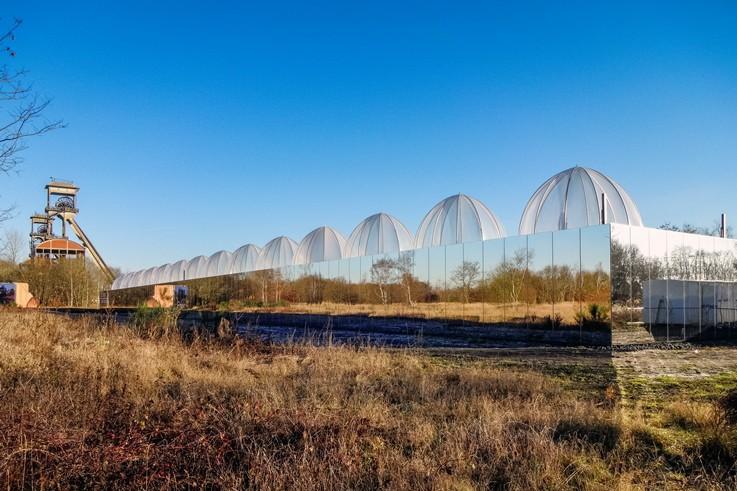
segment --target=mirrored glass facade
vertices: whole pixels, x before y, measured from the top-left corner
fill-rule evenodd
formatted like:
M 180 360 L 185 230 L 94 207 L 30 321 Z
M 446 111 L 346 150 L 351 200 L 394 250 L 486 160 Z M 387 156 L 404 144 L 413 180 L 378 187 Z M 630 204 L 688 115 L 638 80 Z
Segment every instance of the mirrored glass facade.
M 376 318 L 401 317 L 439 320 L 448 324 L 497 326 L 502 334 L 510 329 L 523 329 L 533 338 L 543 332 L 543 339 L 554 340 L 558 334 L 583 344 L 672 342 L 688 340 L 731 337 L 737 334 L 737 240 L 617 224 L 611 224 L 355 257 L 181 281 L 167 282 L 189 286 L 188 307 L 283 310 L 294 313 L 362 314 Z M 110 291 L 111 302 L 122 307 L 142 304 L 153 290 L 151 285 L 145 287 L 121 288 Z
M 409 250 L 400 252 L 348 258 L 188 280 L 169 282 L 188 286 L 187 306 L 241 309 L 262 308 L 310 313 L 361 314 L 377 317 L 395 316 L 441 320 L 450 324 L 502 326 L 506 328 L 573 335 L 585 342 L 591 332 L 600 338 L 610 333 L 611 292 L 610 255 L 611 245 L 609 224 L 591 227 Z M 142 303 L 150 293 L 148 287 L 113 289 L 110 296 L 113 305 L 132 306 Z
M 621 343 L 679 341 L 716 338 L 723 339 L 737 336 L 737 240 L 639 227 L 613 224 L 611 235 L 611 263 L 613 316 L 613 340 Z

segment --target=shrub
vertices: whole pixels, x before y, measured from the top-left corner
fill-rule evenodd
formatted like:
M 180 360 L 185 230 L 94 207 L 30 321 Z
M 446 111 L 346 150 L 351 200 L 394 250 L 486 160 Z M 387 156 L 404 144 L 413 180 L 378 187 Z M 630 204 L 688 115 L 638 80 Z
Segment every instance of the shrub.
M 562 325 L 563 321 L 563 317 L 558 312 L 552 315 L 548 315 L 544 317 L 544 322 L 547 328 L 557 329 Z
M 145 339 L 152 338 L 156 339 L 168 337 L 178 332 L 177 324 L 180 312 L 178 308 L 168 308 L 139 306 L 135 312 L 129 324 L 129 328 L 135 332 L 140 337 Z
M 583 325 L 590 324 L 600 324 L 606 322 L 609 318 L 609 309 L 604 305 L 592 303 L 587 306 L 586 311 L 579 311 L 575 313 L 575 318 L 578 323 Z
M 607 321 L 609 317 L 609 310 L 606 306 L 594 303 L 588 305 L 588 311 L 590 320 L 597 322 Z

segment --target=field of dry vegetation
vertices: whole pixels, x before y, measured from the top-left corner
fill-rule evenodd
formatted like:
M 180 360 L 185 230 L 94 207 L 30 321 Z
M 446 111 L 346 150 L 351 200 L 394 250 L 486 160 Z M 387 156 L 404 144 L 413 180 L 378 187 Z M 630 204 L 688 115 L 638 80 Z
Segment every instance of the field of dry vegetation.
M 637 373 L 637 365 L 615 364 L 611 355 L 592 351 L 487 351 L 427 352 L 360 347 L 273 346 L 249 340 L 195 338 L 186 342 L 148 326 L 125 327 L 99 320 L 72 320 L 40 313 L 0 312 L 0 485 L 1 489 L 138 488 L 196 487 L 234 489 L 641 489 L 735 489 L 737 452 L 737 376 L 732 369 L 681 378 L 671 373 L 665 378 Z

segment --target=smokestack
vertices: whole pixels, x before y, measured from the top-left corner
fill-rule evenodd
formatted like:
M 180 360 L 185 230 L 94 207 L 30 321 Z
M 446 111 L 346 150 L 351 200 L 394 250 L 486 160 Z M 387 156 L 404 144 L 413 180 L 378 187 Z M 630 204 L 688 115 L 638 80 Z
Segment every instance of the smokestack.
M 727 222 L 726 213 L 722 213 L 721 215 L 720 228 L 720 237 L 722 238 L 726 238 L 727 236 Z
M 601 210 L 600 216 L 601 224 L 605 224 L 608 223 L 607 208 L 607 200 L 606 193 L 602 193 L 601 196 L 601 205 L 600 212 Z

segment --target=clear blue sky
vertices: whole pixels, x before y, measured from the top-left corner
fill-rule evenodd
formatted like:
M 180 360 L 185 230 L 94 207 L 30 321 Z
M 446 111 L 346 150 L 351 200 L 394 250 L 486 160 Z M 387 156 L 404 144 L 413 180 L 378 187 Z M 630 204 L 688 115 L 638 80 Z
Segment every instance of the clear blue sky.
M 722 210 L 737 220 L 737 8 L 734 2 L 614 2 L 607 8 L 595 2 L 546 2 L 521 4 L 402 2 L 258 2 L 246 6 L 223 2 L 46 2 L 10 0 L 0 6 L 3 17 L 24 19 L 16 44 L 18 65 L 29 69 L 37 90 L 55 100 L 47 116 L 64 118 L 69 127 L 31 142 L 19 176 L 0 176 L 0 204 L 16 204 L 18 217 L 4 226 L 27 232 L 29 214 L 42 207 L 48 176 L 72 179 L 81 186 L 79 220 L 109 263 L 130 270 L 268 240 L 283 233 L 297 240 L 318 225 L 332 225 L 347 235 L 360 220 L 376 211 L 389 211 L 414 231 L 425 212 L 443 197 L 462 191 L 487 203 L 513 234 L 525 203 L 537 186 L 553 173 L 576 164 L 590 166 L 613 176 L 636 199 L 646 224 L 655 226 L 667 221 L 711 226 Z

